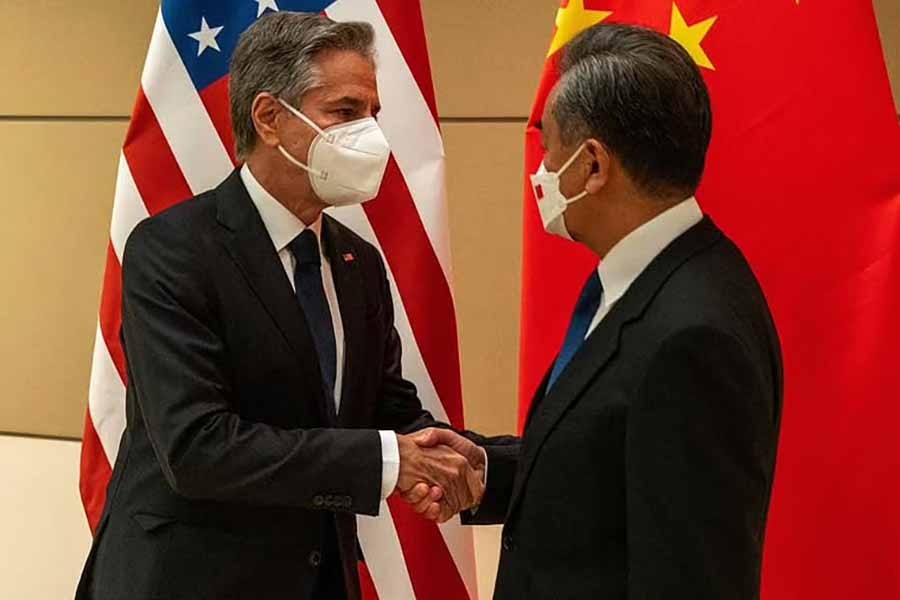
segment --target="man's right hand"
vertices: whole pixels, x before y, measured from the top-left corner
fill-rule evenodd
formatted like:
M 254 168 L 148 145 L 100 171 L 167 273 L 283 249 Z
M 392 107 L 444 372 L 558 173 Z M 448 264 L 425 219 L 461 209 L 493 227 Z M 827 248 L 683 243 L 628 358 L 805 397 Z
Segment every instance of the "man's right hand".
M 400 454 L 400 471 L 397 488 L 408 502 L 412 503 L 418 512 L 427 518 L 443 523 L 459 512 L 474 507 L 479 503 L 484 491 L 484 476 L 483 461 L 478 469 L 478 458 L 473 466 L 468 458 L 447 444 L 440 444 L 430 439 L 433 429 L 407 436 L 397 435 Z

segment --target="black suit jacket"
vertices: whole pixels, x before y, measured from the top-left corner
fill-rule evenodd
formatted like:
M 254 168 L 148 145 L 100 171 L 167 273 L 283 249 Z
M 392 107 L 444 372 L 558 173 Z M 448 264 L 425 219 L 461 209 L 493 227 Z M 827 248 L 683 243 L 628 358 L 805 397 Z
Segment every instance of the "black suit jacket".
M 382 463 L 378 429 L 408 431 L 432 424 L 431 416 L 423 410 L 413 385 L 401 376 L 401 345 L 393 323 L 393 305 L 383 263 L 376 249 L 326 215 L 323 226 L 323 246 L 330 259 L 344 327 L 346 354 L 340 414 L 326 401 L 311 333 L 269 236 L 236 170 L 217 188 L 139 224 L 128 241 L 123 262 L 123 334 L 128 364 L 127 423 L 108 490 L 106 507 L 79 586 L 78 600 L 307 598 L 318 573 L 324 547 L 336 540 L 351 598 L 359 598 L 355 513 L 374 515 L 379 509 Z
M 763 540 L 774 471 L 782 401 L 782 366 L 778 339 L 763 294 L 739 250 L 707 218 L 674 241 L 649 265 L 586 341 L 548 394 L 545 381 L 537 393 L 523 438 L 474 438 L 486 446 L 489 457 L 487 491 L 478 512 L 466 520 L 472 523 L 505 522 L 495 599 L 751 600 L 758 598 Z

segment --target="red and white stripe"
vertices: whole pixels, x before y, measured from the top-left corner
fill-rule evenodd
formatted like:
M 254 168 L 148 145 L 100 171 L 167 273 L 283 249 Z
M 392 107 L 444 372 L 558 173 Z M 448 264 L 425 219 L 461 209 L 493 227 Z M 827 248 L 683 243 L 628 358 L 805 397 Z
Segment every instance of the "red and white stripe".
M 402 340 L 404 374 L 417 384 L 424 405 L 436 418 L 463 426 L 456 323 L 452 292 L 444 174 L 444 153 L 435 105 L 419 4 L 403 0 L 339 0 L 325 11 L 332 19 L 369 21 L 375 28 L 379 62 L 378 81 L 383 108 L 379 120 L 394 151 L 379 199 L 362 207 L 342 209 L 331 213 L 383 251 L 394 294 L 397 328 Z M 227 79 L 197 93 L 161 18 L 158 14 L 131 123 L 120 158 L 107 261 L 93 361 L 82 455 L 82 497 L 92 530 L 98 524 L 111 471 L 125 424 L 124 404 L 126 373 L 119 333 L 121 322 L 121 259 L 126 240 L 138 221 L 220 183 L 234 167 L 227 98 Z M 360 539 L 367 562 L 366 598 L 405 599 L 477 598 L 472 537 L 456 520 L 439 528 L 416 517 L 401 500 L 389 499 L 378 518 L 360 518 Z

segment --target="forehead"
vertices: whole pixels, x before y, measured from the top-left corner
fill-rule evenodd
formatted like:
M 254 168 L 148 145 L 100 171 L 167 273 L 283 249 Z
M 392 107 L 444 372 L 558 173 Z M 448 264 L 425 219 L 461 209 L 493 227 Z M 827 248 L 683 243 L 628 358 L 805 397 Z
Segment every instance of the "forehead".
M 352 93 L 356 95 L 377 97 L 377 85 L 375 68 L 372 62 L 366 57 L 354 51 L 325 51 L 316 57 L 320 88 L 324 91 L 339 94 Z

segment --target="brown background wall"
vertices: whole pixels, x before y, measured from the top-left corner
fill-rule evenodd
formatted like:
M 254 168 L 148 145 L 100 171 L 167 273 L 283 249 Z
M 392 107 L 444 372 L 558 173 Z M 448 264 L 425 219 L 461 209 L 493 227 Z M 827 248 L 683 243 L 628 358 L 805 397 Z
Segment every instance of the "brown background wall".
M 118 155 L 135 95 L 158 0 L 130 0 L 126 2 L 43 0 L 39 2 L 3 2 L 4 17 L 0 22 L 0 71 L 6 78 L 0 90 L 0 180 L 6 181 L 5 217 L 0 224 L 0 272 L 4 273 L 0 296 L 0 381 L 4 382 L 0 403 L 0 431 L 78 437 L 81 432 Z M 513 430 L 515 421 L 520 255 L 522 134 L 559 0 L 422 0 L 449 166 L 450 221 L 459 319 L 467 419 L 469 424 L 488 433 Z M 900 1 L 876 0 L 888 65 L 894 80 L 895 98 L 900 99 Z

